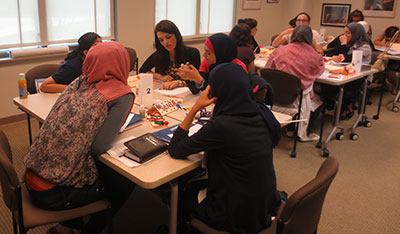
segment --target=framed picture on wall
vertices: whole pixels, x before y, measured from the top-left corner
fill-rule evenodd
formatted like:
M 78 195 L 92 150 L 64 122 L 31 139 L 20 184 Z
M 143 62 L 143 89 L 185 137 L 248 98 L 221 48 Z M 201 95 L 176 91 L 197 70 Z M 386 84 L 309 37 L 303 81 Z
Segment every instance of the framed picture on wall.
M 267 3 L 279 3 L 279 0 L 267 0 Z
M 398 0 L 363 0 L 364 2 L 363 14 L 366 16 L 377 17 L 383 17 L 392 18 L 395 16 L 395 12 L 396 6 Z
M 344 27 L 348 22 L 350 12 L 351 8 L 351 4 L 337 4 L 323 3 L 322 6 L 321 21 L 321 25 L 325 26 Z
M 254 10 L 261 9 L 261 0 L 243 0 L 243 10 Z

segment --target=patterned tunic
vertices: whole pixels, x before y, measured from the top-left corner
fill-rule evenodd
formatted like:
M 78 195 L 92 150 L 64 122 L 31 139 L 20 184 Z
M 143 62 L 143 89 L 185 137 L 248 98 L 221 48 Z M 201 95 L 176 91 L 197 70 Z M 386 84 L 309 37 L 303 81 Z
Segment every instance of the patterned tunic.
M 86 185 L 94 183 L 98 176 L 98 172 L 93 158 L 90 152 L 92 143 L 96 135 L 103 123 L 107 115 L 107 101 L 101 93 L 96 89 L 94 85 L 88 84 L 85 77 L 81 76 L 74 80 L 60 96 L 55 103 L 28 152 L 24 160 L 26 167 L 31 169 L 37 174 L 43 178 L 58 185 L 65 186 L 71 186 L 77 188 L 81 188 Z

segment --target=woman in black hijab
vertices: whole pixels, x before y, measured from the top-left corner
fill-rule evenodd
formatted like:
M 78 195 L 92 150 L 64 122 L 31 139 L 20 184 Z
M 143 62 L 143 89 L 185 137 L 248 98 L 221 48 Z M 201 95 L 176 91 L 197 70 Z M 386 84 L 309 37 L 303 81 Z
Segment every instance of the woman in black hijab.
M 272 157 L 272 149 L 277 144 L 279 137 L 279 124 L 269 109 L 262 105 L 255 102 L 252 98 L 252 92 L 246 72 L 238 65 L 233 63 L 224 63 L 214 67 L 210 74 L 209 86 L 204 90 L 198 100 L 174 134 L 169 147 L 169 153 L 174 158 L 182 159 L 192 154 L 205 151 L 207 156 L 207 163 L 208 177 L 206 198 L 199 202 L 197 198 L 197 191 L 192 191 L 182 194 L 186 204 L 180 207 L 186 211 L 181 211 L 180 216 L 186 218 L 197 217 L 214 228 L 232 233 L 257 233 L 271 225 L 271 217 L 280 203 L 280 199 L 276 189 L 276 180 Z M 196 133 L 189 137 L 188 131 L 197 111 L 213 103 L 215 102 L 212 119 Z
M 237 58 L 237 47 L 234 41 L 228 36 L 222 33 L 218 33 L 213 35 L 206 39 L 204 46 L 204 51 L 203 55 L 204 59 L 201 64 L 198 71 L 195 67 L 188 63 L 186 64 L 187 68 L 182 65 L 177 73 L 182 79 L 187 80 L 194 81 L 199 89 L 203 90 L 207 86 L 209 74 L 214 67 L 222 63 L 226 63 L 230 62 L 239 64 L 247 73 L 247 68 L 245 64 Z

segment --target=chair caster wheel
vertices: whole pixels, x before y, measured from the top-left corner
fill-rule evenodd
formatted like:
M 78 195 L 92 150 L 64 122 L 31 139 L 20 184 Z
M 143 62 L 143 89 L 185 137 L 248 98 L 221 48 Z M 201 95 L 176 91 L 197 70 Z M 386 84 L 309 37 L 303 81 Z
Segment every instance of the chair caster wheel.
M 344 138 L 344 134 L 341 132 L 340 132 L 335 135 L 337 136 L 335 136 L 337 140 L 343 140 Z
M 326 148 L 324 148 L 322 153 L 322 157 L 329 157 L 329 150 Z
M 392 107 L 392 112 L 398 112 L 399 111 L 399 107 L 395 106 Z
M 316 148 L 322 148 L 322 142 L 319 141 L 316 145 Z
M 296 158 L 296 152 L 292 151 L 294 152 L 291 152 L 290 157 L 295 158 Z
M 379 116 L 378 115 L 374 115 L 373 118 L 373 119 L 378 120 L 379 118 Z
M 364 127 L 368 128 L 372 126 L 372 123 L 369 121 L 367 120 L 363 122 Z
M 351 133 L 350 135 L 350 139 L 354 141 L 357 141 L 359 138 L 358 134 L 354 133 Z

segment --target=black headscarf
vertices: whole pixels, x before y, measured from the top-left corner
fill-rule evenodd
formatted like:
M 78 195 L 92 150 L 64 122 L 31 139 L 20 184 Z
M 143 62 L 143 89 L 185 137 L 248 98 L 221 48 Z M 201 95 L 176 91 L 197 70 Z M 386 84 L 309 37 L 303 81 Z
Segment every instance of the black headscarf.
M 369 40 L 367 35 L 362 25 L 358 23 L 354 22 L 350 23 L 345 26 L 348 27 L 351 33 L 351 38 L 349 42 L 347 42 L 346 46 L 349 48 L 355 45 L 357 48 L 363 46 L 361 45 L 365 44 L 369 45 Z
M 271 111 L 262 104 L 255 102 L 252 97 L 252 90 L 249 82 L 247 73 L 243 69 L 242 67 L 234 63 L 222 63 L 224 64 L 217 65 L 210 73 L 209 83 L 211 87 L 212 95 L 218 97 L 213 111 L 213 116 L 225 115 L 236 116 L 252 117 L 260 114 L 264 120 L 271 134 L 271 138 L 273 145 L 277 145 L 280 137 L 280 127 L 279 123 L 275 118 Z
M 233 62 L 231 61 L 237 58 L 237 47 L 235 43 L 230 37 L 225 34 L 221 33 L 218 33 L 213 35 L 208 38 L 210 41 L 213 47 L 214 53 L 216 57 L 216 63 L 210 65 L 210 71 L 216 66 L 222 63 Z
M 306 24 L 300 24 L 296 26 L 291 36 L 291 43 L 296 42 L 304 42 L 312 46 L 313 35 L 312 32 L 311 28 Z

